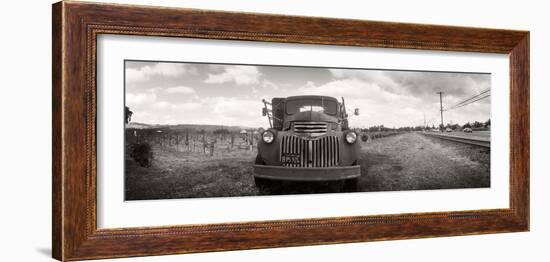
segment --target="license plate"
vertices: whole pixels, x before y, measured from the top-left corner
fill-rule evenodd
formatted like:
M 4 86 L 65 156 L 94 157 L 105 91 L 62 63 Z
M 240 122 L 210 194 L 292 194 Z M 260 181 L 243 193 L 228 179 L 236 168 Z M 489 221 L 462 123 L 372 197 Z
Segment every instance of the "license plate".
M 300 155 L 298 154 L 284 153 L 282 156 L 281 162 L 286 164 L 290 164 L 294 165 L 296 164 L 300 164 Z

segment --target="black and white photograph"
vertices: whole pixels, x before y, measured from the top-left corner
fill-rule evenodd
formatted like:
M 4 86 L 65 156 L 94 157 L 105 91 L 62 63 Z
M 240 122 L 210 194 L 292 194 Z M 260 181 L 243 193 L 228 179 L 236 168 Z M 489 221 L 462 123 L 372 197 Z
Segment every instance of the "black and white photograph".
M 450 72 L 416 71 L 363 68 L 337 68 L 205 63 L 181 61 L 150 61 L 126 60 L 124 64 L 125 116 L 124 146 L 125 200 L 140 200 L 300 194 L 479 188 L 490 188 L 491 74 L 478 72 Z

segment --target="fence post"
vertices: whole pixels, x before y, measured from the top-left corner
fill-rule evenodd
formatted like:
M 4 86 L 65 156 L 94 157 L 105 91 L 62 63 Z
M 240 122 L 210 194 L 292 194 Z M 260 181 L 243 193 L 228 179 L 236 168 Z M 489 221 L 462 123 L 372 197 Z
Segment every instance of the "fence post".
M 216 141 L 214 141 L 210 143 L 210 156 L 212 157 L 214 154 L 214 148 Z

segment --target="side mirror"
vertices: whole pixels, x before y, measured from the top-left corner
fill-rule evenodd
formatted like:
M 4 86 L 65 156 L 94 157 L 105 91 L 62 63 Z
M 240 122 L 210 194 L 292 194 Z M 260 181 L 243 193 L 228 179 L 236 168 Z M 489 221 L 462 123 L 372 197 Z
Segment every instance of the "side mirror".
M 268 113 L 267 108 L 262 108 L 262 116 L 265 116 L 263 117 L 267 116 Z
M 357 116 L 359 115 L 359 108 L 355 108 L 354 111 L 354 115 Z

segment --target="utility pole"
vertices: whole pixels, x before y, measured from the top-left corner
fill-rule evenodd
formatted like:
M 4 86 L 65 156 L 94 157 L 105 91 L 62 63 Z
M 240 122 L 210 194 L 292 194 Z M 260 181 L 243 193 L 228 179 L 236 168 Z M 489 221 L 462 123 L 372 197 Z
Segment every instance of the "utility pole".
M 441 123 L 441 129 L 445 128 L 444 127 L 443 114 L 442 97 L 443 92 L 437 92 L 440 96 L 440 107 Z

